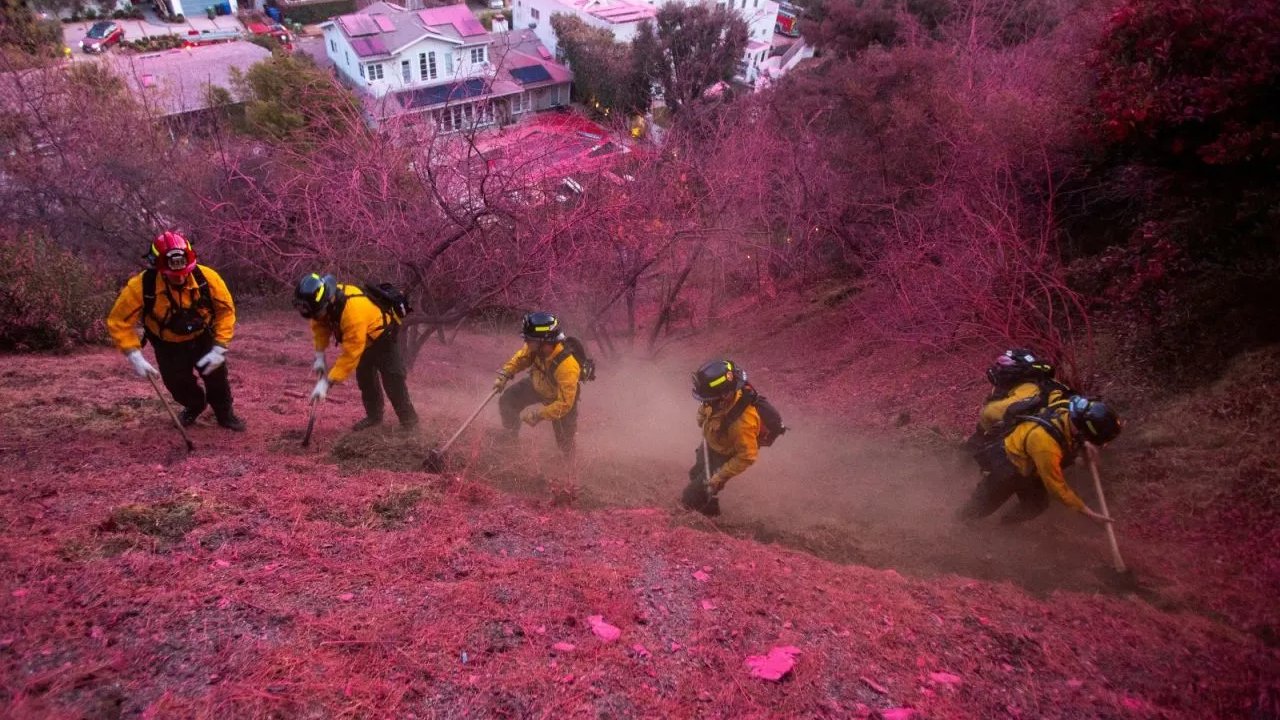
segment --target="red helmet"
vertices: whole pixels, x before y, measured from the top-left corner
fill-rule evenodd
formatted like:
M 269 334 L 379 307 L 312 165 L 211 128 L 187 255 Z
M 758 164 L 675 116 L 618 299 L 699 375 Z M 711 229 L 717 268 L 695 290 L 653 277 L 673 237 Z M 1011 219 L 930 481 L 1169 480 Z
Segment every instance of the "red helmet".
M 159 235 L 153 242 L 150 249 L 150 257 L 155 264 L 157 271 L 171 278 L 179 279 L 184 278 L 190 273 L 197 263 L 197 258 L 193 246 L 180 234 L 174 231 L 166 231 Z

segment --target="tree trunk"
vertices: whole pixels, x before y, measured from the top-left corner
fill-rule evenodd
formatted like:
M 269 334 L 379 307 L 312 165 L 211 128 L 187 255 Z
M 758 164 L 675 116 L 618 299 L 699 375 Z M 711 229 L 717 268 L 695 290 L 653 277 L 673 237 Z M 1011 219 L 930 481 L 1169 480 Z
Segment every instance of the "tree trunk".
M 678 298 L 679 294 L 706 246 L 704 242 L 698 244 L 683 268 L 666 294 L 657 319 L 651 331 L 648 344 L 650 351 L 652 351 L 663 328 L 669 324 L 674 304 Z

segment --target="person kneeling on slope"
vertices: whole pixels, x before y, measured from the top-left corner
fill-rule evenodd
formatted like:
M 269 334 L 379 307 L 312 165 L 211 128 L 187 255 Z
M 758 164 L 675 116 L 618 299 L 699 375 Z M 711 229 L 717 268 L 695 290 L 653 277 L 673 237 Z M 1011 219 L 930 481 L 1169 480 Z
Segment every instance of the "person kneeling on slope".
M 235 415 L 225 356 L 234 332 L 236 314 L 233 299 L 222 277 L 211 268 L 198 264 L 194 248 L 181 234 L 170 231 L 159 235 L 150 247 L 147 260 L 153 267 L 133 276 L 121 291 L 106 321 L 108 331 L 139 377 L 159 376 L 172 396 L 182 407 L 177 417 L 184 427 L 194 424 L 207 405 L 211 405 L 219 425 L 235 431 L 245 431 L 245 423 Z M 142 344 L 152 343 L 159 370 L 149 364 L 142 353 Z M 144 336 L 140 339 L 135 328 L 141 321 Z M 203 391 L 197 380 L 203 379 Z
M 494 382 L 494 390 L 500 392 L 499 408 L 504 428 L 513 441 L 518 434 L 520 421 L 534 427 L 544 420 L 550 420 L 558 446 L 565 455 L 574 453 L 583 365 L 569 347 L 557 317 L 548 312 L 534 312 L 524 317 L 521 334 L 526 342 L 500 369 Z M 529 369 L 529 375 L 508 388 L 507 383 L 524 369 Z
M 1063 472 L 1086 443 L 1099 447 L 1120 435 L 1121 425 L 1115 412 L 1101 401 L 1077 396 L 1055 403 L 1035 415 L 1019 416 L 1017 424 L 1003 437 L 989 444 L 976 455 L 983 476 L 967 503 L 957 514 L 960 520 L 975 520 L 992 514 L 1012 496 L 1018 495 L 1019 505 L 1001 517 L 1002 523 L 1020 523 L 1036 518 L 1048 508 L 1050 491 L 1064 504 L 1100 523 L 1112 522 L 1110 518 L 1089 508 L 1067 484 Z
M 303 317 L 309 319 L 314 338 L 315 359 L 313 370 L 320 376 L 310 396 L 311 401 L 323 401 L 332 386 L 347 379 L 354 369 L 366 416 L 351 428 L 357 431 L 382 424 L 384 408 L 384 388 L 403 430 L 417 427 L 418 417 L 407 389 L 405 364 L 397 341 L 399 318 L 385 311 L 359 286 L 339 284 L 333 276 L 311 273 L 300 279 L 295 292 L 294 306 Z M 331 338 L 341 347 L 340 355 L 332 368 L 326 368 L 325 351 Z

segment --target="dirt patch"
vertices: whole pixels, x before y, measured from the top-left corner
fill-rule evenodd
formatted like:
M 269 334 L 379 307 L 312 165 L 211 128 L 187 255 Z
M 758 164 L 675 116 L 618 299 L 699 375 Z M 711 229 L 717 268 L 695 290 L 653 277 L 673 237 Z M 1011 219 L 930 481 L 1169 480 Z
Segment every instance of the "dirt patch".
M 383 528 L 396 528 L 411 518 L 411 514 L 414 509 L 427 493 L 426 487 L 418 487 L 393 488 L 387 491 L 372 503 L 371 510 L 380 520 Z
M 101 532 L 114 533 L 136 531 L 170 544 L 180 542 L 196 525 L 196 514 L 203 502 L 195 494 L 184 494 L 172 500 L 150 504 L 134 504 L 116 508 L 98 528 Z
M 409 472 L 417 472 L 421 470 L 422 461 L 431 447 L 427 439 L 417 432 L 404 432 L 393 426 L 386 425 L 357 432 L 348 432 L 338 437 L 333 443 L 330 454 L 345 471 L 354 472 L 371 469 L 382 469 Z

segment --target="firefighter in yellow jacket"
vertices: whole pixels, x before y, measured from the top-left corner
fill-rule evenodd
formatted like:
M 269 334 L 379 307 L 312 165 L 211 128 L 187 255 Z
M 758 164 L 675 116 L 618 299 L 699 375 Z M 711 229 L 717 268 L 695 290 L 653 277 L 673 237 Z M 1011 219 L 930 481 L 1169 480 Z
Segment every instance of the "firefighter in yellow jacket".
M 558 319 L 552 313 L 536 312 L 525 316 L 521 333 L 525 343 L 500 369 L 494 382 L 494 390 L 500 392 L 499 408 L 504 428 L 513 437 L 518 434 L 520 421 L 533 427 L 545 420 L 551 421 L 557 443 L 563 454 L 572 455 L 575 447 L 582 366 L 565 343 L 566 339 Z M 508 382 L 524 369 L 529 369 L 529 375 L 508 388 Z
M 399 319 L 381 308 L 358 286 L 339 284 L 333 276 L 310 273 L 300 280 L 295 291 L 294 305 L 303 317 L 310 320 L 314 341 L 315 360 L 312 369 L 319 377 L 310 397 L 313 402 L 323 401 L 332 385 L 345 381 L 355 372 L 366 416 L 353 425 L 353 430 L 361 430 L 382 424 L 385 404 L 384 388 L 402 428 L 407 430 L 418 426 L 418 417 L 407 389 L 407 372 L 397 340 Z M 337 362 L 330 368 L 326 365 L 325 350 L 332 339 L 341 347 Z
M 999 439 L 1016 424 L 1018 416 L 1034 412 L 1053 403 L 1066 399 L 1071 393 L 1070 389 L 1054 379 L 1055 367 L 1025 348 L 1013 348 L 1001 354 L 987 371 L 987 376 L 992 386 L 992 391 L 981 407 L 976 433 L 969 439 L 969 447 L 976 451 L 985 445 Z
M 207 405 L 212 406 L 218 425 L 237 431 L 245 430 L 245 423 L 235 415 L 225 356 L 234 332 L 236 317 L 233 299 L 223 279 L 212 268 L 197 264 L 196 254 L 190 243 L 179 233 L 170 231 L 158 236 L 151 246 L 148 259 L 155 266 L 132 277 L 121 291 L 107 319 L 107 327 L 115 343 L 140 377 L 159 376 L 173 397 L 182 407 L 178 420 L 186 427 L 194 424 Z M 142 354 L 143 341 L 151 343 L 159 369 L 151 365 Z M 140 321 L 143 327 L 142 341 L 135 330 Z M 197 371 L 203 380 L 203 391 L 198 381 Z
M 684 506 L 710 516 L 719 515 L 718 494 L 729 480 L 744 471 L 757 461 L 762 420 L 754 403 L 740 403 L 747 384 L 745 372 L 731 360 L 717 360 L 705 364 L 693 374 L 693 396 L 701 402 L 697 415 L 697 422 L 702 431 L 703 444 L 695 450 L 696 460 L 689 472 L 690 483 L 683 493 L 682 502 Z
M 1119 435 L 1121 426 L 1117 416 L 1104 402 L 1073 395 L 1070 399 L 1056 402 L 1035 415 L 1025 416 L 1001 442 L 990 445 L 977 457 L 983 477 L 959 515 L 962 520 L 973 520 L 990 515 L 1015 494 L 1019 500 L 1018 506 L 1001 517 L 1003 523 L 1020 523 L 1037 517 L 1048 508 L 1050 493 L 1068 507 L 1100 523 L 1111 522 L 1109 518 L 1090 509 L 1067 484 L 1063 471 L 1086 444 L 1101 446 Z

